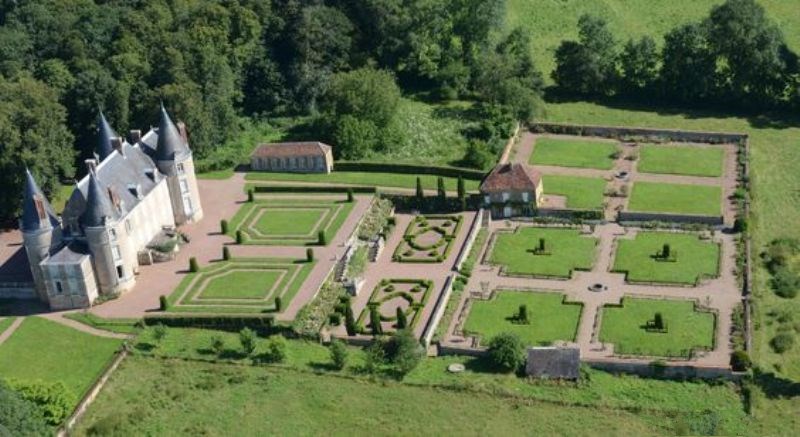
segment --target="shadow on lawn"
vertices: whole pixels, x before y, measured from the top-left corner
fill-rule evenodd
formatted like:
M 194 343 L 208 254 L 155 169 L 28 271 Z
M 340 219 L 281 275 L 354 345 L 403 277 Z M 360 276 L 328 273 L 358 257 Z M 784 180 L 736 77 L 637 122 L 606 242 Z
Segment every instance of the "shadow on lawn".
M 753 377 L 754 382 L 760 387 L 767 397 L 772 399 L 777 398 L 784 398 L 800 396 L 800 383 L 788 379 L 782 378 L 772 373 L 766 373 L 756 370 Z

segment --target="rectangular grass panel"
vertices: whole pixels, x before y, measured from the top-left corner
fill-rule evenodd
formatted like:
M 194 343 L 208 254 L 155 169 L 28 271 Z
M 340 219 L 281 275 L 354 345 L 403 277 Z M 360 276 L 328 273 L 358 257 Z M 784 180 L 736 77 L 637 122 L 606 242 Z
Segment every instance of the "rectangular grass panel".
M 324 216 L 325 211 L 318 209 L 303 209 L 302 208 L 281 210 L 275 209 L 264 211 L 252 226 L 262 235 L 282 236 L 283 235 L 308 235 L 313 233 L 317 225 Z
M 700 240 L 696 234 L 681 234 L 658 232 L 639 232 L 633 240 L 619 239 L 613 267 L 614 271 L 627 273 L 626 279 L 631 282 L 643 282 L 672 283 L 688 285 L 693 285 L 702 277 L 717 277 L 719 273 L 720 247 L 717 243 Z M 660 260 L 656 255 L 661 252 L 665 244 L 669 244 L 671 253 L 675 259 L 670 261 Z
M 616 142 L 540 137 L 536 140 L 530 160 L 530 164 L 572 167 L 590 168 L 608 170 L 613 167 L 613 159 L 611 155 L 617 150 Z
M 500 265 L 504 273 L 514 275 L 525 275 L 559 277 L 569 278 L 573 269 L 590 270 L 594 262 L 596 239 L 592 237 L 582 236 L 577 229 L 568 229 L 542 228 L 526 226 L 517 228 L 516 232 L 498 232 L 489 260 L 490 263 Z M 544 239 L 548 254 L 537 255 L 531 252 L 538 247 L 540 238 Z
M 602 309 L 602 319 L 600 329 L 600 342 L 614 344 L 614 353 L 622 355 L 632 355 L 688 358 L 693 348 L 711 349 L 713 345 L 715 321 L 715 315 L 711 313 L 695 311 L 694 302 L 687 300 L 659 300 L 625 297 L 622 302 L 622 307 L 606 306 Z M 653 320 L 656 312 L 660 312 L 667 327 L 666 332 L 648 331 L 645 327 L 649 321 Z
M 607 182 L 599 178 L 593 178 L 569 176 L 553 175 L 544 175 L 542 185 L 545 194 L 558 195 L 566 197 L 566 207 L 574 209 L 601 209 L 604 201 L 604 193 Z
M 243 299 L 253 299 L 264 298 L 273 288 L 278 283 L 285 273 L 277 270 L 256 270 L 252 271 L 244 270 L 239 271 L 232 271 L 223 276 L 218 277 L 210 280 L 200 294 L 199 298 L 220 298 Z
M 654 173 L 696 176 L 719 177 L 723 174 L 724 149 L 719 146 L 710 146 L 644 145 L 641 149 L 637 170 L 644 173 Z
M 668 213 L 709 216 L 721 216 L 722 190 L 720 186 L 654 183 L 648 182 L 635 182 L 633 185 L 627 210 L 634 212 Z
M 516 333 L 527 346 L 546 345 L 558 340 L 565 341 L 574 341 L 582 307 L 580 304 L 563 304 L 564 295 L 560 293 L 552 293 L 504 290 L 497 290 L 490 300 L 473 300 L 464 328 L 465 333 L 480 336 L 482 344 L 486 345 L 497 334 L 508 332 Z M 515 320 L 520 305 L 526 305 L 529 316 L 529 324 L 518 324 Z
M 0 347 L 0 378 L 32 382 L 37 380 L 50 384 L 60 382 L 66 386 L 76 404 L 98 377 L 121 344 L 121 340 L 95 336 L 39 317 L 31 316 L 26 318 L 15 332 Z

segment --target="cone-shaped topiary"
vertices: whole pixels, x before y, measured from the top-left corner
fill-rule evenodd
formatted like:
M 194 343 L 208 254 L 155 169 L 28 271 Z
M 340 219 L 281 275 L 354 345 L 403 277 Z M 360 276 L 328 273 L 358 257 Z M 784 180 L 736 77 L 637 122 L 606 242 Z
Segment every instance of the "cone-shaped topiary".
M 407 322 L 407 318 L 405 312 L 400 307 L 396 307 L 396 326 L 397 330 L 401 330 L 406 328 L 408 324 Z
M 194 273 L 199 271 L 199 267 L 197 259 L 195 257 L 191 257 L 189 260 L 189 270 Z
M 229 229 L 228 226 L 228 221 L 224 219 L 223 218 L 220 222 L 220 227 L 222 235 L 223 234 L 227 234 Z
M 222 253 L 223 260 L 230 260 L 231 257 L 229 248 L 227 246 L 223 246 Z

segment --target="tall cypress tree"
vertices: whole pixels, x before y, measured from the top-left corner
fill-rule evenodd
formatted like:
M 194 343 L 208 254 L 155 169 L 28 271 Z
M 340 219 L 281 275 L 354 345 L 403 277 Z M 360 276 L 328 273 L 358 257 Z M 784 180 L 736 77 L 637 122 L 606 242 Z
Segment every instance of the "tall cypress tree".
M 440 203 L 440 205 L 444 205 L 444 203 L 446 200 L 446 191 L 443 176 L 442 178 L 441 176 L 437 178 L 437 196 Z
M 373 335 L 380 335 L 384 332 L 382 330 L 381 319 L 380 314 L 377 306 L 372 306 L 370 309 L 370 321 L 371 331 Z
M 400 307 L 396 307 L 396 329 L 399 330 L 405 329 L 407 326 L 407 318 L 405 312 Z
M 423 206 L 424 200 L 424 192 L 422 186 L 421 180 L 419 176 L 417 176 L 416 181 L 416 198 L 419 209 Z
M 459 202 L 461 206 L 461 211 L 466 210 L 466 197 L 465 186 L 463 178 L 460 174 L 457 182 L 457 193 Z

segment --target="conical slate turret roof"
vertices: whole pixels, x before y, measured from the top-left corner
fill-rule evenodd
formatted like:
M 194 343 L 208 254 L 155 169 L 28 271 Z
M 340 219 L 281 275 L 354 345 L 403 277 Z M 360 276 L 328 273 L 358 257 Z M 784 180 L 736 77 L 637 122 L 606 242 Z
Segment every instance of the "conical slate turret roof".
M 188 147 L 180 133 L 168 114 L 162 103 L 158 133 L 158 137 L 155 155 L 155 160 L 158 167 L 161 172 L 170 176 L 174 175 L 173 163 L 178 159 L 182 159 L 189 152 Z
M 111 143 L 112 138 L 117 138 L 118 134 L 115 132 L 106 119 L 102 111 L 100 111 L 98 121 L 98 142 L 96 150 L 100 163 L 109 155 L 114 151 Z
M 107 217 L 116 218 L 113 206 L 104 187 L 102 187 L 93 170 L 89 176 L 89 180 L 86 207 L 81 218 L 84 225 L 90 227 L 104 226 L 105 222 L 103 218 Z
M 58 219 L 51 206 L 36 183 L 30 171 L 26 167 L 26 178 L 23 199 L 23 209 L 21 219 L 21 227 L 23 231 L 33 231 L 47 229 L 51 229 L 58 225 Z

